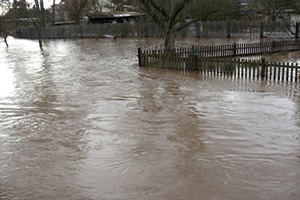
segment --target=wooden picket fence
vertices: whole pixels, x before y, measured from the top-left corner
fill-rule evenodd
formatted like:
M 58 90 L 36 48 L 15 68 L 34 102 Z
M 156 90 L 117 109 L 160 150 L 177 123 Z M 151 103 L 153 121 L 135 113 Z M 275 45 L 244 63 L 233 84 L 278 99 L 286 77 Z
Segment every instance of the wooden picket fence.
M 159 59 L 164 62 L 158 62 L 158 59 L 146 59 L 146 66 L 155 68 L 166 69 L 171 69 L 193 71 L 199 71 L 203 75 L 218 77 L 230 77 L 235 79 L 258 80 L 266 80 L 282 82 L 291 82 L 300 83 L 300 67 L 298 63 L 280 62 L 270 62 L 265 59 L 258 60 L 254 60 L 235 58 L 207 58 L 196 56 L 189 58 L 182 58 L 176 57 L 164 56 Z
M 300 50 L 300 40 L 296 39 L 294 40 L 272 41 L 261 42 L 257 43 L 245 43 L 237 44 L 237 43 L 222 45 L 200 46 L 193 46 L 185 48 L 176 48 L 169 51 L 162 49 L 147 49 L 143 50 L 139 49 L 139 53 L 143 53 L 145 55 L 160 55 L 171 54 L 177 57 L 177 56 L 186 58 L 191 55 L 197 55 L 201 57 L 223 57 L 242 56 L 273 53 L 285 51 L 293 51 Z
M 171 69 L 193 71 L 199 71 L 201 74 L 220 77 L 225 76 L 229 76 L 233 78 L 239 78 L 255 80 L 266 80 L 290 82 L 300 83 L 300 69 L 297 63 L 277 62 L 269 62 L 264 59 L 258 60 L 235 59 L 234 56 L 240 56 L 270 53 L 284 51 L 289 51 L 300 50 L 300 40 L 290 40 L 288 41 L 278 41 L 248 44 L 244 44 L 222 45 L 198 47 L 193 46 L 189 48 L 182 48 L 174 49 L 171 51 L 162 50 L 155 49 L 142 51 L 139 47 L 138 51 L 139 63 L 140 67 L 149 67 L 165 69 Z
M 264 59 L 258 60 L 254 60 L 236 59 L 230 58 L 232 59 L 200 59 L 194 60 L 194 65 L 197 66 L 201 74 L 206 75 L 218 77 L 229 77 L 234 79 L 257 80 L 268 80 L 278 82 L 289 82 L 300 83 L 300 68 L 297 63 L 279 62 L 269 62 Z
M 274 53 L 284 51 L 291 51 L 300 50 L 300 40 L 288 40 L 286 41 L 273 41 L 256 43 L 252 43 L 236 44 L 237 43 L 226 45 L 203 46 L 192 46 L 190 50 L 193 54 L 199 55 L 201 57 L 220 57 L 243 56 L 261 54 Z

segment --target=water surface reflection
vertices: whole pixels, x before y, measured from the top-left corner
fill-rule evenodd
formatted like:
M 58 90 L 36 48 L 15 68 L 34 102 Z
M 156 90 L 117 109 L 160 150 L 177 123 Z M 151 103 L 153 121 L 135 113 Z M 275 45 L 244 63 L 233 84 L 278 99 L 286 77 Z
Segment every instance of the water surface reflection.
M 300 152 L 299 144 L 300 122 L 300 94 L 299 85 L 291 84 L 275 84 L 271 82 L 253 82 L 202 77 L 197 72 L 183 72 L 141 68 L 137 66 L 136 47 L 146 42 L 138 39 L 121 39 L 116 42 L 109 40 L 67 40 L 47 41 L 43 52 L 39 51 L 38 44 L 34 41 L 12 39 L 11 48 L 0 48 L 1 83 L 0 102 L 0 195 L 1 199 L 136 199 L 279 199 L 297 200 L 300 196 L 299 170 Z

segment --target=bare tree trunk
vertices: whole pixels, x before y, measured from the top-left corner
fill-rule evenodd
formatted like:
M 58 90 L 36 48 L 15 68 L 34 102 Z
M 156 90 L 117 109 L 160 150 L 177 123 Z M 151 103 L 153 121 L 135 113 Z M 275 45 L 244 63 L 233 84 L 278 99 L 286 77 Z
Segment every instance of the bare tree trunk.
M 40 49 L 43 50 L 42 35 L 42 30 L 41 30 L 42 28 L 40 24 L 40 20 L 36 20 L 38 21 L 33 21 L 33 24 L 37 32 L 39 44 Z
M 35 0 L 35 5 L 37 10 L 40 11 L 40 5 L 38 0 Z
M 76 14 L 75 23 L 79 25 L 80 23 L 80 19 L 81 15 L 80 17 L 81 13 L 79 12 Z
M 39 46 L 41 50 L 43 50 L 42 37 L 41 31 L 41 27 L 37 27 L 38 35 Z
M 46 24 L 46 18 L 45 14 L 44 1 L 42 0 L 40 0 L 40 16 L 41 26 L 45 26 Z
M 166 50 L 169 51 L 173 49 L 174 49 L 175 45 L 175 34 L 171 32 L 168 32 L 165 37 L 164 40 L 164 45 Z
M 54 26 L 55 22 L 55 0 L 53 0 L 52 14 L 52 23 Z
M 165 31 L 164 40 L 164 45 L 166 50 L 172 50 L 175 46 L 175 39 L 176 33 L 183 29 L 187 27 L 191 24 L 196 22 L 200 19 L 194 19 L 188 22 L 184 20 L 186 13 L 185 8 L 187 8 L 193 0 L 180 0 L 182 1 L 174 0 L 163 1 L 145 0 L 140 0 L 140 2 L 143 6 L 144 11 L 148 14 L 157 25 Z
M 37 14 L 38 18 L 37 20 L 33 20 L 33 24 L 36 29 L 38 37 L 39 45 L 40 49 L 43 50 L 42 37 L 42 33 L 41 29 L 44 25 L 45 27 L 45 12 L 43 0 L 40 0 L 40 3 L 39 0 L 35 0 L 35 4 L 37 8 L 38 13 Z
M 5 17 L 0 16 L 0 36 L 3 36 L 4 41 L 7 47 L 9 47 L 7 40 L 7 39 L 9 32 L 9 28 L 10 30 L 8 23 L 5 18 Z
M 9 47 L 7 40 L 8 35 L 4 35 L 4 41 L 7 47 Z

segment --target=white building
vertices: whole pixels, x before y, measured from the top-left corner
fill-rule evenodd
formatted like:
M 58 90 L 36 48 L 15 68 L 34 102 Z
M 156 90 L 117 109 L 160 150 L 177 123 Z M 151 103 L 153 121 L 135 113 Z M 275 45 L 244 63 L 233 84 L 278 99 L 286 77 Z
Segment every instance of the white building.
M 115 12 L 116 10 L 116 6 L 110 1 L 112 0 L 94 0 L 94 8 L 96 12 Z

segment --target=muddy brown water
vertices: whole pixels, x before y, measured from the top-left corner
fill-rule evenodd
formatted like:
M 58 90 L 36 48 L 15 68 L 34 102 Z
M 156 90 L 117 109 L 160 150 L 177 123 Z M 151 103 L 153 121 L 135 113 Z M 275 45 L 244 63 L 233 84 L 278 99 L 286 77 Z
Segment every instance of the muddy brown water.
M 174 200 L 178 199 L 199 200 L 267 200 L 300 200 L 300 86 L 295 84 L 223 79 L 202 76 L 196 72 L 186 72 L 139 68 L 137 64 L 137 46 L 150 44 L 150 40 L 130 39 L 121 39 L 114 42 L 108 39 L 65 40 L 45 41 L 43 53 L 39 50 L 37 42 L 33 41 L 9 38 L 10 48 L 0 45 L 0 200 L 35 200 L 143 200 Z M 270 59 L 284 59 L 299 62 L 299 51 L 277 55 Z M 196 40 L 201 44 L 210 41 Z

